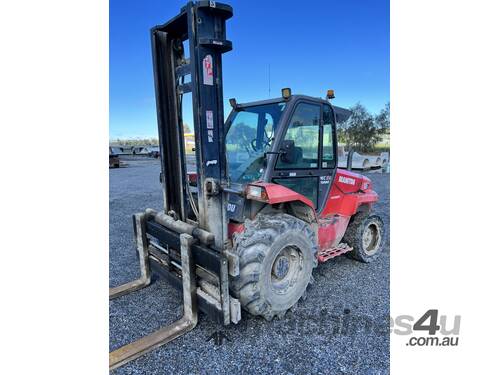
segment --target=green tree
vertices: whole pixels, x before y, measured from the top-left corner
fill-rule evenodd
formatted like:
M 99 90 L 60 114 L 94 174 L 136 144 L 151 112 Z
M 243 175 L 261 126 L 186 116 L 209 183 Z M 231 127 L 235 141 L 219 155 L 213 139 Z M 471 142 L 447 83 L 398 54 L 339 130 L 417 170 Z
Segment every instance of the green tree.
M 382 134 L 386 134 L 389 132 L 390 128 L 390 102 L 388 102 L 378 115 L 375 117 L 375 121 L 377 126 L 379 130 Z
M 346 144 L 348 148 L 353 147 L 357 150 L 363 152 L 369 151 L 373 149 L 376 143 L 380 141 L 381 137 L 374 116 L 371 115 L 363 105 L 358 102 L 357 104 L 350 108 L 351 116 L 343 123 L 338 125 L 339 139 Z
M 356 150 L 362 152 L 372 151 L 375 145 L 382 140 L 382 135 L 387 133 L 390 127 L 390 105 L 388 102 L 378 115 L 374 116 L 368 112 L 366 108 L 360 102 L 350 108 L 351 116 L 345 121 L 337 125 L 339 141 L 346 144 L 348 149 L 352 147 Z

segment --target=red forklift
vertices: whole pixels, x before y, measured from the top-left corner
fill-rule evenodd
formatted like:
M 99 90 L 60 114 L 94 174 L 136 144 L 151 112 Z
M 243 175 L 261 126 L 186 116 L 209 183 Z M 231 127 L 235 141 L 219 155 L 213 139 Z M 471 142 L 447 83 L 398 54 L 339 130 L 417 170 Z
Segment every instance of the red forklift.
M 234 99 L 229 100 L 232 110 L 224 123 L 222 81 L 222 54 L 232 50 L 232 43 L 226 39 L 226 21 L 234 14 L 231 6 L 213 1 L 187 2 L 175 18 L 151 30 L 164 205 L 161 211 L 148 209 L 133 216 L 135 236 L 141 271 L 140 279 L 109 289 L 111 299 L 150 285 L 152 273 L 167 280 L 183 291 L 184 316 L 176 322 L 110 353 L 110 368 L 115 368 L 193 329 L 197 323 L 199 310 L 222 325 L 237 324 L 241 318 L 241 310 L 266 319 L 281 318 L 304 294 L 317 264 L 344 254 L 363 263 L 376 260 L 383 247 L 384 232 L 382 220 L 370 212 L 378 197 L 367 177 L 337 168 L 336 124 L 347 112 L 330 104 L 334 90 L 328 90 L 326 99 L 293 94 L 290 89 L 283 89 L 279 98 L 240 104 Z M 183 131 L 182 99 L 187 92 L 192 94 L 196 163 L 196 173 L 187 173 Z

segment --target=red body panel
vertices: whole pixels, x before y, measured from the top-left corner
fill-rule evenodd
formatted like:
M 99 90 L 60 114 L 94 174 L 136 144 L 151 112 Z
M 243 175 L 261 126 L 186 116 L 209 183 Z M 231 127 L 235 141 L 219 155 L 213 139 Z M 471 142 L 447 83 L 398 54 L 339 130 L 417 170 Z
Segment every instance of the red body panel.
M 350 220 L 350 216 L 336 215 L 330 215 L 329 217 L 321 218 L 319 219 L 318 234 L 318 244 L 321 251 L 327 249 L 333 248 L 339 244 L 344 234 Z
M 319 216 L 318 239 L 320 252 L 338 246 L 346 230 L 349 223 L 350 217 L 356 213 L 361 205 L 368 204 L 369 206 L 378 200 L 378 194 L 371 189 L 371 181 L 367 178 L 361 175 L 344 170 L 337 170 L 334 180 L 332 184 L 324 207 Z
M 378 194 L 371 189 L 372 185 L 369 179 L 361 175 L 344 170 L 338 170 L 335 177 L 334 181 L 331 186 L 326 203 L 320 215 L 321 219 L 333 215 L 338 215 L 351 216 L 356 213 L 359 207 L 363 204 L 372 204 L 378 200 Z
M 361 205 L 371 205 L 378 200 L 378 196 L 376 192 L 372 190 L 372 186 L 371 182 L 367 177 L 345 170 L 338 170 L 332 183 L 324 207 L 320 213 L 316 212 L 313 204 L 309 199 L 298 193 L 284 186 L 272 183 L 256 182 L 251 184 L 265 189 L 267 196 L 266 202 L 273 204 L 297 201 L 301 202 L 312 208 L 315 213 L 316 219 L 318 223 L 318 242 L 320 253 L 328 250 L 335 249 L 339 244 L 344 235 L 349 223 L 350 217 L 356 213 Z M 242 230 L 241 227 L 235 228 L 230 226 L 229 230 L 231 233 Z M 317 255 L 321 260 L 321 254 Z
M 255 182 L 250 185 L 263 187 L 266 191 L 268 198 L 267 202 L 270 204 L 275 204 L 287 202 L 298 201 L 303 202 L 314 210 L 314 205 L 309 199 L 302 195 L 284 186 L 277 184 L 273 183 L 259 182 Z

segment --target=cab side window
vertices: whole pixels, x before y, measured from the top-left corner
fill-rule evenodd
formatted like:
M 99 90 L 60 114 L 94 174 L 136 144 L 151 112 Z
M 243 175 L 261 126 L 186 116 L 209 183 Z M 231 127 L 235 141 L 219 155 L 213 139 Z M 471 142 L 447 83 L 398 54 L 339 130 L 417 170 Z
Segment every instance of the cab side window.
M 281 146 L 282 153 L 279 158 L 276 167 L 278 169 L 305 169 L 318 168 L 319 150 L 319 146 L 320 106 L 306 103 L 300 103 L 296 108 Z
M 323 140 L 322 138 L 323 145 L 322 168 L 334 168 L 335 166 L 334 139 L 334 126 L 333 113 L 332 108 L 326 105 L 323 105 Z

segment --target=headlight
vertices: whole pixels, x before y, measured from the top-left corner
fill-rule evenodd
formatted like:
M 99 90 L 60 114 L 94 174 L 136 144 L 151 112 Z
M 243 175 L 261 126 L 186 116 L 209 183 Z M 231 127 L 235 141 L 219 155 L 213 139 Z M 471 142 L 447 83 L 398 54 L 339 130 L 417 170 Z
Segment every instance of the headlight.
M 259 186 L 252 185 L 248 185 L 247 190 L 247 198 L 249 199 L 253 199 L 266 201 L 268 198 L 267 194 L 264 188 L 263 188 Z

